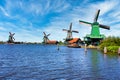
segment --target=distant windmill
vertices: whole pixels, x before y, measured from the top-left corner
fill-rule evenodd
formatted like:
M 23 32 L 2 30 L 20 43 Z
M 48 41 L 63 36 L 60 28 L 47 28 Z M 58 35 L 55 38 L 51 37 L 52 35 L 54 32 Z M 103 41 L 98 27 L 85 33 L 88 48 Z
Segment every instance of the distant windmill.
M 48 44 L 58 44 L 58 41 L 54 40 L 49 40 L 48 36 L 50 36 L 50 34 L 45 35 L 47 34 L 44 32 L 43 33 L 44 35 L 43 39 L 43 43 Z
M 72 40 L 73 39 L 72 34 L 72 32 L 76 33 L 80 33 L 78 31 L 72 30 L 72 23 L 70 23 L 70 25 L 69 30 L 65 29 L 63 29 L 63 31 L 67 31 L 67 34 L 66 41 Z
M 101 28 L 108 29 L 109 31 L 110 27 L 102 24 L 100 24 L 97 22 L 100 11 L 101 10 L 97 10 L 94 20 L 94 22 L 92 23 L 79 20 L 80 23 L 87 24 L 91 26 L 92 28 L 91 30 L 91 34 L 86 35 L 84 38 L 85 42 L 87 42 L 89 44 L 94 44 L 98 45 L 100 41 L 101 40 L 105 38 L 106 37 L 102 34 L 100 34 L 99 28 Z
M 44 36 L 43 39 L 43 43 L 47 44 L 47 43 L 49 40 L 48 36 L 51 34 L 47 34 L 47 36 L 45 32 L 43 32 Z
M 9 32 L 9 36 L 8 43 L 14 43 L 15 38 L 13 37 L 15 34 L 16 33 L 11 34 L 13 33 Z

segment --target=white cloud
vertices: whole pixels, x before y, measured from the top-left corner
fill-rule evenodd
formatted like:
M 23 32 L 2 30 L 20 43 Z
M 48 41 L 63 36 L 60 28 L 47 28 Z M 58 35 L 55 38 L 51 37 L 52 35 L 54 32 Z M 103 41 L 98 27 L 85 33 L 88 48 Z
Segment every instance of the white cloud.
M 91 28 L 92 27 L 86 26 L 85 26 L 79 23 L 79 20 L 84 20 L 89 22 L 93 22 L 93 19 L 95 15 L 96 9 L 100 9 L 101 10 L 100 15 L 98 21 L 102 24 L 110 25 L 111 26 L 110 24 L 114 23 L 119 22 L 120 18 L 120 15 L 118 6 L 119 2 L 114 0 L 108 0 L 101 2 L 93 3 L 89 3 L 89 5 L 87 5 L 88 0 L 87 0 L 82 3 L 86 4 L 86 6 L 82 6 L 78 5 L 77 6 L 73 6 L 66 1 L 64 0 L 54 0 L 56 1 L 48 0 L 44 0 L 47 2 L 43 3 L 44 2 L 43 0 L 41 1 L 31 2 L 33 1 L 27 2 L 19 1 L 15 1 L 14 6 L 13 4 L 10 0 L 8 1 L 6 0 L 7 3 L 5 7 L 0 7 L 0 9 L 4 14 L 6 16 L 12 16 L 12 19 L 14 19 L 18 20 L 20 24 L 16 24 L 8 22 L 2 23 L 0 23 L 0 30 L 6 30 L 6 34 L 5 32 L 0 36 L 8 36 L 8 34 L 7 32 L 11 31 L 16 33 L 15 37 L 17 41 L 30 41 L 34 42 L 35 41 L 40 42 L 38 41 L 42 42 L 43 36 L 43 31 L 47 32 L 45 33 L 50 33 L 52 34 L 48 37 L 52 40 L 62 40 L 67 37 L 67 33 L 62 31 L 63 28 L 68 29 L 71 22 L 73 23 L 73 30 L 78 30 L 79 32 L 79 34 L 75 33 L 73 33 L 73 37 L 79 37 L 83 39 L 83 38 L 86 34 L 90 34 Z M 38 15 L 45 16 L 45 15 L 53 12 L 57 13 L 61 13 L 61 15 L 56 17 L 52 17 L 50 21 L 47 26 L 44 26 L 44 28 L 39 27 L 35 25 L 32 21 L 28 19 L 24 16 L 21 14 L 13 14 L 12 10 L 17 9 L 15 8 L 22 10 L 25 15 L 30 14 L 31 14 L 32 17 L 34 14 L 35 20 L 33 18 L 33 21 L 40 21 L 37 19 L 36 18 Z M 110 31 L 102 29 L 100 29 L 102 34 L 109 35 L 118 35 L 119 37 L 119 28 L 120 24 L 116 24 L 118 25 L 112 25 L 111 29 Z M 3 37 L 1 39 L 5 40 L 5 38 Z M 105 15 L 108 14 L 107 16 L 102 16 Z M 41 17 L 39 18 L 40 19 L 41 19 Z
M 0 7 L 1 12 L 2 11 L 5 16 L 10 17 L 10 16 L 5 9 L 1 6 Z
M 6 29 L 5 28 L 0 26 L 0 30 L 2 31 L 6 31 Z
M 101 10 L 100 15 L 104 15 L 105 14 L 111 10 L 115 7 L 116 7 L 117 4 L 118 6 L 118 1 L 114 0 L 105 0 L 107 1 L 97 3 L 90 5 L 90 8 L 93 9 L 100 9 Z
M 3 32 L 0 32 L 1 34 L 0 39 L 3 41 L 7 41 L 9 34 L 9 32 L 16 33 L 15 36 L 16 41 L 29 41 L 36 42 L 34 41 L 39 42 L 40 42 L 40 38 L 39 40 L 40 35 L 38 33 L 36 27 L 35 29 L 31 23 L 29 27 L 25 26 L 21 26 L 17 25 L 7 22 L 1 22 L 0 25 L 0 30 Z

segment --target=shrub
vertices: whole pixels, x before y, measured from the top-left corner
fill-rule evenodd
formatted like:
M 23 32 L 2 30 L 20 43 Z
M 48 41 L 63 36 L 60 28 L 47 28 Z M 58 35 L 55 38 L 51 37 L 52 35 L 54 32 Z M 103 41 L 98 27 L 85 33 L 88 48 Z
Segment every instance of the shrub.
M 107 51 L 109 52 L 116 53 L 117 52 L 119 47 L 120 47 L 120 37 L 116 37 L 112 36 L 113 37 L 110 36 L 108 37 L 102 41 L 101 42 L 99 46 L 102 51 L 104 48 L 105 47 L 107 47 Z
M 108 52 L 117 53 L 120 46 L 108 46 L 107 49 Z

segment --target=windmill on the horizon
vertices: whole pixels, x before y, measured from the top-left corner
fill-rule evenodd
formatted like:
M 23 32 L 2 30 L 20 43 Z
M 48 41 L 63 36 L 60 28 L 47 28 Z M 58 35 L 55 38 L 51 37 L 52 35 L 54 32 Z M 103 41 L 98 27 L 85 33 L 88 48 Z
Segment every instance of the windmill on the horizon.
M 50 34 L 45 35 L 47 34 L 44 32 L 43 33 L 44 35 L 43 39 L 43 43 L 45 43 L 46 45 L 49 40 L 48 36 L 50 36 Z
M 88 44 L 92 44 L 95 45 L 93 44 L 97 45 L 101 42 L 99 41 L 102 40 L 106 37 L 102 34 L 100 34 L 100 32 L 99 28 L 107 29 L 110 30 L 110 27 L 102 24 L 100 24 L 97 22 L 100 11 L 100 10 L 101 9 L 97 10 L 94 20 L 94 22 L 92 23 L 84 21 L 79 20 L 80 23 L 87 24 L 91 26 L 92 27 L 91 32 L 92 33 L 88 34 L 84 37 L 84 41 Z
M 14 43 L 15 39 L 13 36 L 16 34 L 14 33 L 9 32 L 9 37 L 7 42 L 10 43 Z
M 66 29 L 64 29 L 62 30 L 67 32 L 67 36 L 65 40 L 65 41 L 69 41 L 73 39 L 72 32 L 76 33 L 80 33 L 78 31 L 74 30 L 72 30 L 72 24 L 71 22 L 68 30 Z
M 57 44 L 59 42 L 55 40 L 49 40 L 48 36 L 50 36 L 50 34 L 45 34 L 47 33 L 43 32 L 44 36 L 43 39 L 43 43 L 46 44 Z

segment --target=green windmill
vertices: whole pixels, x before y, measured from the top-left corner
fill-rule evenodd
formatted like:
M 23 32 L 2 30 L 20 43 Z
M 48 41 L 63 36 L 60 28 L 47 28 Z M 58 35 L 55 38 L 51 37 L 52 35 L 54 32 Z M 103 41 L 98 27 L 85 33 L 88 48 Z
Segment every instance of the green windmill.
M 91 32 L 91 34 L 87 34 L 84 38 L 84 41 L 88 44 L 97 45 L 101 42 L 100 41 L 104 39 L 106 37 L 102 34 L 100 34 L 100 32 L 99 28 L 102 28 L 110 30 L 110 27 L 102 24 L 100 24 L 97 22 L 100 11 L 101 10 L 97 10 L 94 20 L 94 22 L 92 23 L 84 21 L 79 20 L 80 23 L 82 23 L 90 25 L 92 27 Z

